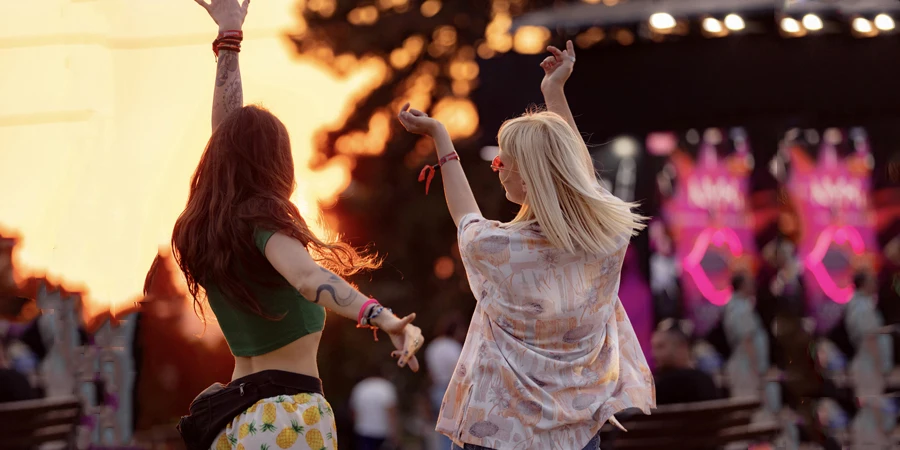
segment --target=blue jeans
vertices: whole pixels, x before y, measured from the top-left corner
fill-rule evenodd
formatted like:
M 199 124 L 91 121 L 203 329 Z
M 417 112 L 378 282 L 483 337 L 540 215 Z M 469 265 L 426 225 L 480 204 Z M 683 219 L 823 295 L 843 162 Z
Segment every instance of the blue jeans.
M 384 444 L 386 440 L 385 438 L 375 438 L 363 436 L 354 433 L 356 442 L 356 450 L 380 450 Z
M 599 432 L 595 437 L 590 440 L 583 450 L 600 450 L 600 437 Z M 461 448 L 453 443 L 451 450 L 493 450 L 486 447 L 475 445 L 470 444 L 466 444 L 464 448 Z

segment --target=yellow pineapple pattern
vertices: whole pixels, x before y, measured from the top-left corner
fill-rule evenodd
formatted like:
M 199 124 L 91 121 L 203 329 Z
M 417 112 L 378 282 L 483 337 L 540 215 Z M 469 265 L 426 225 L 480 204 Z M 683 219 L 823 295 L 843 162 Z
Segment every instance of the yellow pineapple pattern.
M 251 414 L 255 413 L 259 405 L 260 405 L 265 402 L 263 401 L 265 400 L 260 400 L 258 401 L 245 412 L 247 412 Z
M 317 395 L 305 394 L 299 394 L 265 399 L 256 403 L 230 424 L 226 428 L 213 444 L 212 450 L 292 450 L 296 449 L 325 450 L 337 448 L 337 438 L 334 432 L 334 414 L 329 403 Z
M 263 413 L 262 417 L 263 421 L 262 431 L 275 431 L 274 423 L 276 419 L 276 405 L 273 403 L 265 403 L 263 406 Z
M 276 438 L 276 444 L 283 449 L 288 449 L 292 447 L 297 440 L 299 435 L 303 435 L 304 429 L 296 420 L 291 420 L 291 426 L 283 429 Z M 310 430 L 314 432 L 318 430 Z
M 317 429 L 310 429 L 306 434 L 306 442 L 310 449 L 315 450 L 325 450 L 323 434 Z
M 304 411 L 302 415 L 305 424 L 309 426 L 317 424 L 321 420 L 322 412 L 320 406 L 311 406 Z
M 249 435 L 255 435 L 256 431 L 255 422 L 251 422 L 249 423 L 245 423 L 240 426 L 238 435 L 239 439 L 243 439 Z
M 231 444 L 226 433 L 222 433 L 219 437 L 216 443 L 216 450 L 231 450 Z

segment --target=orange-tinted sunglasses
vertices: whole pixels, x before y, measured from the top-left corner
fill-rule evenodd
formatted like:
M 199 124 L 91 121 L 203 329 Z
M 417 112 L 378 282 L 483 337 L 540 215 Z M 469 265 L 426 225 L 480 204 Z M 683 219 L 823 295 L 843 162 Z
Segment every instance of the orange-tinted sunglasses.
M 507 169 L 503 163 L 498 155 L 492 160 L 491 167 L 494 172 L 498 172 L 501 170 L 507 170 L 514 171 L 511 169 Z

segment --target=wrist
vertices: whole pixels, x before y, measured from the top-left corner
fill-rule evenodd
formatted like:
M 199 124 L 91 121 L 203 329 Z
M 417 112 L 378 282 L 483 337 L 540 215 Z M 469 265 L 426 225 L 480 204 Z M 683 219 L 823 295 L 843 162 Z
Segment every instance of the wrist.
M 565 83 L 561 82 L 550 81 L 545 83 L 542 83 L 541 88 L 542 92 L 545 96 L 549 94 L 560 94 L 564 93 L 564 89 Z
M 436 140 L 441 137 L 450 136 L 445 126 L 442 123 L 438 122 L 432 128 L 429 132 L 429 136 Z
M 220 24 L 218 29 L 218 33 L 222 33 L 226 31 L 242 31 L 242 25 L 240 24 L 229 23 L 223 22 L 223 24 Z
M 380 314 L 376 317 L 372 319 L 370 323 L 374 326 L 380 329 L 391 328 L 391 325 L 401 320 L 390 311 L 386 310 Z

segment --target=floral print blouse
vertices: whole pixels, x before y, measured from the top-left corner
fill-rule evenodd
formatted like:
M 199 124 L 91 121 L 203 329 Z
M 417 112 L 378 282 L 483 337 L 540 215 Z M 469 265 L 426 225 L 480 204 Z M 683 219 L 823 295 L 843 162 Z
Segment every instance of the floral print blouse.
M 460 359 L 442 404 L 436 428 L 459 445 L 474 444 L 499 450 L 552 449 L 582 449 L 598 432 L 601 426 L 618 411 L 635 407 L 647 414 L 656 406 L 653 378 L 618 294 L 621 270 L 629 239 L 621 236 L 619 249 L 611 254 L 569 253 L 553 247 L 536 226 L 520 229 L 470 213 L 461 220 L 458 233 L 459 245 L 470 286 L 478 301 Z

